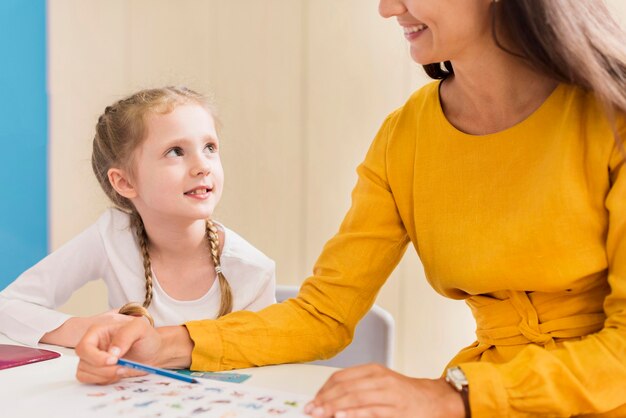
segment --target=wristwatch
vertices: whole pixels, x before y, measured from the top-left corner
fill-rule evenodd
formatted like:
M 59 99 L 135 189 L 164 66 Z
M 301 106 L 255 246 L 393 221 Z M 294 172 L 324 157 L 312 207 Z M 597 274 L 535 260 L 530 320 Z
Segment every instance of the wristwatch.
M 461 368 L 455 366 L 447 369 L 445 379 L 453 388 L 459 392 L 463 400 L 464 405 L 466 414 L 466 418 L 471 418 L 471 412 L 469 404 L 469 388 L 468 381 L 464 373 Z

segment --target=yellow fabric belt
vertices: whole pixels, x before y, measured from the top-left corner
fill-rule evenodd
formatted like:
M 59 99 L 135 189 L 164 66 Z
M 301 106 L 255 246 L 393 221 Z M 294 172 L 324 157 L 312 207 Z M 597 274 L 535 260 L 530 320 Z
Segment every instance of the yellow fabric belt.
M 476 335 L 479 343 L 491 346 L 507 346 L 534 343 L 549 348 L 553 347 L 556 339 L 568 339 L 580 337 L 599 331 L 603 326 L 606 317 L 602 309 L 602 304 L 608 290 L 605 286 L 599 286 L 582 292 L 575 292 L 568 291 L 552 293 L 513 291 L 498 292 L 498 297 L 488 296 L 473 296 L 465 300 L 473 312 L 477 325 Z

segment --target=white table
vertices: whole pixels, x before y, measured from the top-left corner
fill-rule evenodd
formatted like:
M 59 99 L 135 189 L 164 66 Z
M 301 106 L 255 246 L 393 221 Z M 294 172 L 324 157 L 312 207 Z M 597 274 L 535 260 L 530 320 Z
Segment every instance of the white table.
M 19 402 L 27 404 L 34 394 L 64 387 L 70 388 L 81 384 L 76 380 L 75 376 L 78 359 L 73 350 L 61 347 L 42 344 L 38 347 L 57 351 L 63 355 L 59 358 L 8 369 L 0 370 L 0 416 L 2 416 L 2 404 Z M 286 364 L 280 365 L 236 370 L 237 373 L 251 374 L 253 376 L 241 384 L 289 392 L 312 397 L 331 374 L 338 369 L 330 367 L 306 364 Z M 1 334 L 0 334 L 0 344 L 18 344 Z M 50 415 L 43 405 L 39 416 L 43 418 Z M 22 417 L 39 418 L 30 414 Z M 68 417 L 73 415 L 68 413 Z

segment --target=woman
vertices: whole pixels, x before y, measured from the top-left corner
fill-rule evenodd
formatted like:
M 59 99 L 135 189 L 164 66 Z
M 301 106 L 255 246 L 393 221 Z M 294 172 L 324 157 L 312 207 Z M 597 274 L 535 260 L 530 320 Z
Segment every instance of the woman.
M 380 0 L 380 14 L 397 18 L 410 45 L 412 58 L 438 81 L 423 87 L 385 121 L 359 170 L 352 206 L 336 236 L 328 242 L 297 299 L 272 306 L 258 313 L 237 312 L 216 321 L 194 321 L 181 326 L 153 329 L 144 321 L 93 329 L 76 349 L 81 359 L 77 375 L 82 382 L 110 383 L 129 372 L 113 365 L 119 355 L 162 366 L 212 370 L 328 358 L 348 344 L 356 324 L 369 308 L 410 241 L 420 256 L 430 283 L 441 295 L 468 302 L 477 321 L 477 341 L 452 359 L 442 379 L 409 378 L 380 366 L 368 365 L 345 369 L 333 375 L 305 410 L 316 417 L 363 417 L 564 416 L 579 415 L 626 416 L 623 391 L 626 379 L 626 182 L 622 141 L 626 136 L 626 37 L 599 0 Z

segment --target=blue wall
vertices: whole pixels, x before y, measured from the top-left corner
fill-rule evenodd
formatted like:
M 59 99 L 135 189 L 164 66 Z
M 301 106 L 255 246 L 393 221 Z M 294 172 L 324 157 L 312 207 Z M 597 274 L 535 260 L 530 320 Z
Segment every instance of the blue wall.
M 48 246 L 47 223 L 47 163 L 48 159 L 47 146 L 48 120 L 47 111 L 46 38 L 46 0 L 0 0 L 0 146 L 0 289 L 4 288 L 23 271 L 46 255 Z

